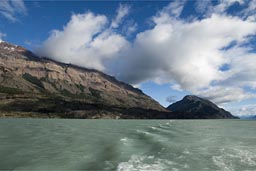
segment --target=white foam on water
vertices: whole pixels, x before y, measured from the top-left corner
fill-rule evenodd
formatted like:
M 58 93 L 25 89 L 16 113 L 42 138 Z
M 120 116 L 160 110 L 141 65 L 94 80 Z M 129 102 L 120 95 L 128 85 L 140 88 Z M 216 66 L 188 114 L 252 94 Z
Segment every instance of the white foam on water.
M 162 136 L 161 134 L 148 132 L 147 131 L 137 130 L 136 131 L 136 132 L 143 135 L 151 138 L 155 140 L 156 141 L 160 142 L 164 143 L 162 142 L 167 142 L 169 141 L 168 137 Z M 155 128 L 158 129 L 160 131 L 165 131 L 160 128 Z
M 233 171 L 234 169 L 232 165 L 233 164 L 226 163 L 225 158 L 224 160 L 223 156 L 213 156 L 213 158 L 212 158 L 215 165 L 217 165 L 221 170 L 226 171 Z
M 126 137 L 124 137 L 119 140 L 125 145 L 126 145 L 130 142 L 127 141 L 130 140 Z
M 169 129 L 169 127 L 167 125 L 159 124 L 159 127 L 165 129 Z
M 122 138 L 121 137 L 120 141 L 125 142 L 127 142 L 128 138 L 126 137 Z
M 172 125 L 172 122 L 174 121 L 170 121 L 164 124 L 168 125 Z
M 190 154 L 190 151 L 187 149 L 186 148 L 183 152 L 183 154 Z
M 165 132 L 169 133 L 169 130 L 166 129 L 161 127 L 153 127 L 155 126 L 151 127 L 151 129 L 156 130 L 161 132 Z
M 157 158 L 154 156 L 146 156 L 132 155 L 129 161 L 120 163 L 118 166 L 117 170 L 120 171 L 162 171 L 169 170 L 172 168 L 173 170 L 176 169 L 168 166 L 173 162 L 162 159 Z
M 256 153 L 248 149 L 236 147 L 237 148 L 221 149 L 220 150 L 220 155 L 218 156 L 213 156 L 212 159 L 215 165 L 216 165 L 222 170 L 227 171 L 231 171 L 235 170 L 237 164 L 242 165 L 244 165 L 252 167 L 256 167 Z
M 151 127 L 153 130 L 157 130 L 157 128 L 153 126 Z
M 240 161 L 245 164 L 247 164 L 251 166 L 256 166 L 256 154 L 254 152 L 247 150 L 238 149 L 234 149 L 234 150 L 236 154 L 235 156 L 239 156 Z
M 141 133 L 147 135 L 151 134 L 150 133 L 145 131 L 140 130 L 136 130 L 136 132 Z

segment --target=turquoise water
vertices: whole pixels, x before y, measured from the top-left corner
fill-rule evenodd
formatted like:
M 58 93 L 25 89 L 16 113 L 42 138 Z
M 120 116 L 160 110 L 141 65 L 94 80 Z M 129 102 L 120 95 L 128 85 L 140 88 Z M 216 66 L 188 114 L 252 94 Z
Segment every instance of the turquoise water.
M 230 120 L 75 120 L 53 119 L 2 119 L 0 122 L 0 170 L 107 170 L 130 171 L 141 170 L 150 170 L 154 171 L 159 170 L 173 171 L 186 170 L 256 170 L 256 121 Z

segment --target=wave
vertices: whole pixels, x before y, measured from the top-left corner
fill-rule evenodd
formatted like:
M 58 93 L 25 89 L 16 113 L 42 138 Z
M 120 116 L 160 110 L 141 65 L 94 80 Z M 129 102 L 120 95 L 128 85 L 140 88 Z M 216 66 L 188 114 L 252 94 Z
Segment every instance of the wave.
M 130 159 L 126 162 L 123 162 L 118 165 L 117 168 L 118 171 L 159 171 L 170 170 L 170 165 L 174 163 L 168 160 L 156 158 L 155 156 L 146 156 L 132 155 Z M 175 168 L 172 169 L 175 170 Z

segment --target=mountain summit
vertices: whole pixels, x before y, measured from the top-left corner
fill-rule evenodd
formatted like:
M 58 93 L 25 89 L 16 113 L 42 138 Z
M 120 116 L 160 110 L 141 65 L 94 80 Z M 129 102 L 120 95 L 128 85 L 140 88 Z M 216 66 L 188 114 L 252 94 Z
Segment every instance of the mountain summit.
M 221 108 L 220 108 L 215 104 L 208 100 L 192 95 L 186 95 L 182 100 L 172 104 L 168 107 L 166 108 L 169 110 L 173 112 L 178 114 L 180 118 L 195 119 L 222 119 L 237 118 L 231 114 L 231 113 Z
M 153 118 L 166 118 L 169 112 L 157 102 L 145 94 L 140 90 L 117 80 L 113 77 L 92 69 L 87 69 L 68 64 L 57 62 L 50 59 L 38 57 L 30 51 L 22 47 L 14 45 L 1 41 L 0 44 L 0 92 L 1 96 L 0 103 L 0 113 L 8 113 L 5 115 L 16 113 L 21 113 L 25 115 L 29 113 L 32 115 L 35 113 L 40 114 L 46 114 L 50 116 L 60 115 L 61 117 L 80 118 Z M 163 111 L 164 116 L 160 115 Z M 150 115 L 155 112 L 154 116 Z

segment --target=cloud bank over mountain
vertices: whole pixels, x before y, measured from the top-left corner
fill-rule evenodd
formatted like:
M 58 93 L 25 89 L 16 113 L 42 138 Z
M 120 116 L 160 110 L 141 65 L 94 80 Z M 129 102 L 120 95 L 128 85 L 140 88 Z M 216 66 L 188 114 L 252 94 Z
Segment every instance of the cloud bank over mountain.
M 125 38 L 118 34 L 112 31 L 111 28 L 107 28 L 108 19 L 103 15 L 97 15 L 90 12 L 83 14 L 73 14 L 70 20 L 66 26 L 64 26 L 63 30 L 53 30 L 51 33 L 49 38 L 44 42 L 42 47 L 38 49 L 38 53 L 43 56 L 49 56 L 58 61 L 75 64 L 80 66 L 97 69 L 98 70 L 106 70 L 104 62 L 111 59 L 116 58 L 120 55 L 120 51 L 128 46 L 128 43 Z M 115 21 L 116 25 L 119 21 Z
M 99 70 L 106 72 L 115 76 L 124 81 L 134 84 L 138 84 L 148 81 L 153 81 L 157 83 L 168 83 L 172 84 L 174 89 L 185 90 L 220 104 L 248 99 L 256 97 L 256 56 L 255 47 L 252 46 L 251 42 L 255 41 L 256 31 L 256 22 L 255 1 L 246 2 L 242 0 L 224 0 L 215 5 L 210 1 L 204 1 L 204 3 L 196 3 L 195 7 L 198 15 L 186 17 L 182 17 L 187 1 L 174 1 L 151 17 L 152 26 L 147 29 L 137 33 L 131 41 L 126 34 L 118 32 L 116 28 L 121 27 L 126 24 L 126 18 L 129 14 L 133 6 L 120 5 L 114 18 L 110 18 L 102 14 L 96 14 L 92 12 L 86 12 L 83 14 L 73 14 L 69 22 L 64 26 L 62 30 L 52 30 L 51 34 L 37 51 L 42 56 L 47 56 L 59 61 Z M 241 10 L 234 14 L 230 13 L 229 10 L 234 5 L 241 6 Z M 137 22 L 130 27 L 136 29 Z

